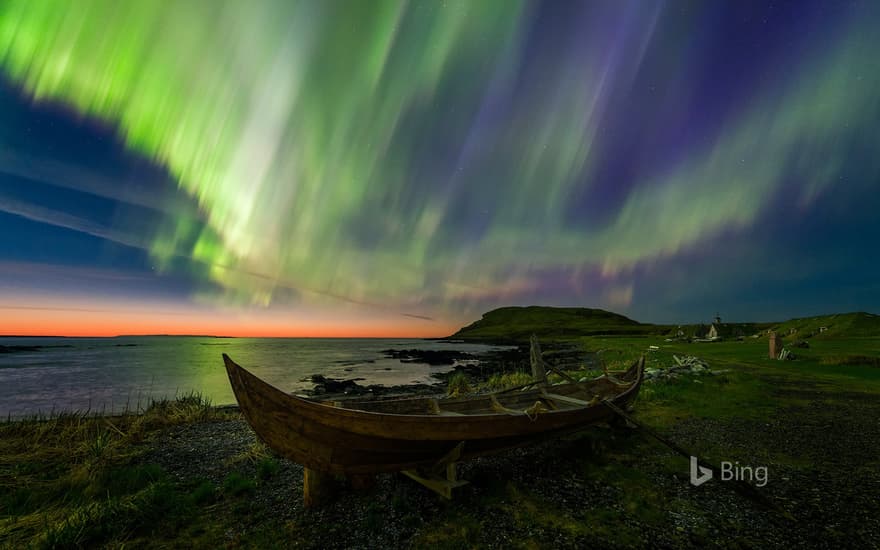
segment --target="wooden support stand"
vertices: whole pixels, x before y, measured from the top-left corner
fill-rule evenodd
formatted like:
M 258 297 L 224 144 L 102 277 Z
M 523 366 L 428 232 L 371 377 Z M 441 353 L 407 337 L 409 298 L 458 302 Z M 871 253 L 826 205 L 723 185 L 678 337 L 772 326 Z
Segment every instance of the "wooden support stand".
M 400 473 L 406 476 L 447 499 L 451 499 L 453 489 L 466 485 L 468 482 L 464 480 L 457 480 L 456 463 L 451 463 L 447 465 L 445 478 L 435 474 L 421 472 L 414 470 L 405 470 Z
M 439 460 L 430 468 L 423 470 L 405 470 L 400 473 L 406 476 L 447 499 L 451 499 L 453 489 L 466 485 L 467 481 L 457 479 L 456 464 L 461 455 L 465 442 L 461 442 L 447 454 Z M 445 473 L 445 477 L 441 474 Z
M 304 467 L 303 498 L 305 507 L 314 507 L 323 505 L 335 499 L 343 488 L 348 487 L 356 491 L 362 491 L 372 489 L 376 483 L 376 476 L 372 474 L 358 474 L 346 476 L 344 480 L 338 476 L 310 469 Z
M 304 468 L 303 493 L 303 501 L 305 507 L 319 506 L 332 500 L 338 492 L 339 488 L 339 483 L 334 475 L 314 470 L 308 468 Z

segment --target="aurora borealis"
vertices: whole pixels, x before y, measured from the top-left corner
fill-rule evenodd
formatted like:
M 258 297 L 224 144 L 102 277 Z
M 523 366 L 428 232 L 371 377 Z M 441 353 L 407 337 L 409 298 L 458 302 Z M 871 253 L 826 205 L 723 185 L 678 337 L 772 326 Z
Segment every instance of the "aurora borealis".
M 880 9 L 872 2 L 701 2 L 323 1 L 6 1 L 0 5 L 0 232 L 0 333 L 66 332 L 71 323 L 87 323 L 80 332 L 206 332 L 262 334 L 384 334 L 443 335 L 494 306 L 533 304 L 605 307 L 649 322 L 707 321 L 717 310 L 730 319 L 757 320 L 880 307 L 879 269 L 873 253 L 879 235 L 877 125 L 880 115 Z M 237 320 L 228 326 L 216 320 L 221 313 Z

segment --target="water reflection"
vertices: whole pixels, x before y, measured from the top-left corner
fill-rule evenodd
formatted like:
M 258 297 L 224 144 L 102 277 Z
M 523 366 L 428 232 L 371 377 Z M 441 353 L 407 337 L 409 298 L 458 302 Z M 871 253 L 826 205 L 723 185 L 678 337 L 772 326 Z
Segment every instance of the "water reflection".
M 362 384 L 434 383 L 432 374 L 449 370 L 450 366 L 436 367 L 386 358 L 381 352 L 386 349 L 451 349 L 479 353 L 489 350 L 491 346 L 406 339 L 283 339 L 184 337 L 125 337 L 121 338 L 0 338 L 1 346 L 38 346 L 39 349 L 0 354 L 0 414 L 16 416 L 51 411 L 119 411 L 139 408 L 153 399 L 167 398 L 192 391 L 200 392 L 217 404 L 230 404 L 235 402 L 220 355 L 226 353 L 264 379 L 282 389 L 293 392 L 311 387 L 304 379 L 315 372 L 336 378 L 363 378 Z

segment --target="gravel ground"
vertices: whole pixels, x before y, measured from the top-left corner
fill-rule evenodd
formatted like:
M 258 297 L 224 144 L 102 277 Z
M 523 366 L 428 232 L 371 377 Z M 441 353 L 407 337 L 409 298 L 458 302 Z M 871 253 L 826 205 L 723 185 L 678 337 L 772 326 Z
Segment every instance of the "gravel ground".
M 297 526 L 291 546 L 320 548 L 337 547 L 382 548 L 419 545 L 427 524 L 444 517 L 465 523 L 467 545 L 500 548 L 528 544 L 558 548 L 602 547 L 701 548 L 880 548 L 880 419 L 880 403 L 871 395 L 854 393 L 829 395 L 808 387 L 782 390 L 808 404 L 784 409 L 767 420 L 689 418 L 681 421 L 665 434 L 679 443 L 700 441 L 714 448 L 730 449 L 729 460 L 769 467 L 769 483 L 761 490 L 790 512 L 796 521 L 784 521 L 714 480 L 696 488 L 687 483 L 687 461 L 672 458 L 671 452 L 658 444 L 649 444 L 638 431 L 594 429 L 585 435 L 461 464 L 459 476 L 472 482 L 447 503 L 405 477 L 383 474 L 372 491 L 346 493 L 337 501 L 314 511 L 302 508 L 302 466 L 278 458 L 280 470 L 247 498 L 249 512 L 236 515 L 226 531 L 231 541 L 244 536 L 265 518 Z M 258 441 L 243 420 L 177 426 L 162 433 L 142 460 L 160 465 L 173 477 L 181 481 L 204 478 L 219 486 L 232 470 L 254 477 L 257 470 L 254 461 L 238 459 Z M 629 504 L 625 481 L 614 483 L 614 472 L 592 477 L 588 471 L 603 464 L 634 470 L 644 476 L 662 518 L 647 522 Z M 626 535 L 602 528 L 582 534 L 559 528 L 523 504 L 524 500 L 545 502 L 572 521 L 592 525 L 602 513 L 615 515 L 613 525 L 625 527 Z M 665 464 L 681 464 L 681 470 L 673 473 Z M 630 453 L 634 445 L 643 452 Z

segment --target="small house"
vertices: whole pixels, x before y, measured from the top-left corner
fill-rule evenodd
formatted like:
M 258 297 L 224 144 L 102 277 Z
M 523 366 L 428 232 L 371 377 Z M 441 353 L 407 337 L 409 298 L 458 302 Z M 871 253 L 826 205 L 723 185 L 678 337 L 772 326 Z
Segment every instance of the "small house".
M 707 334 L 707 338 L 712 339 L 721 339 L 720 330 L 720 324 L 713 323 L 710 327 Z
M 710 339 L 739 338 L 744 336 L 743 328 L 734 324 L 720 322 L 720 318 L 716 317 L 716 322 L 712 323 L 709 328 L 707 333 L 706 338 Z

